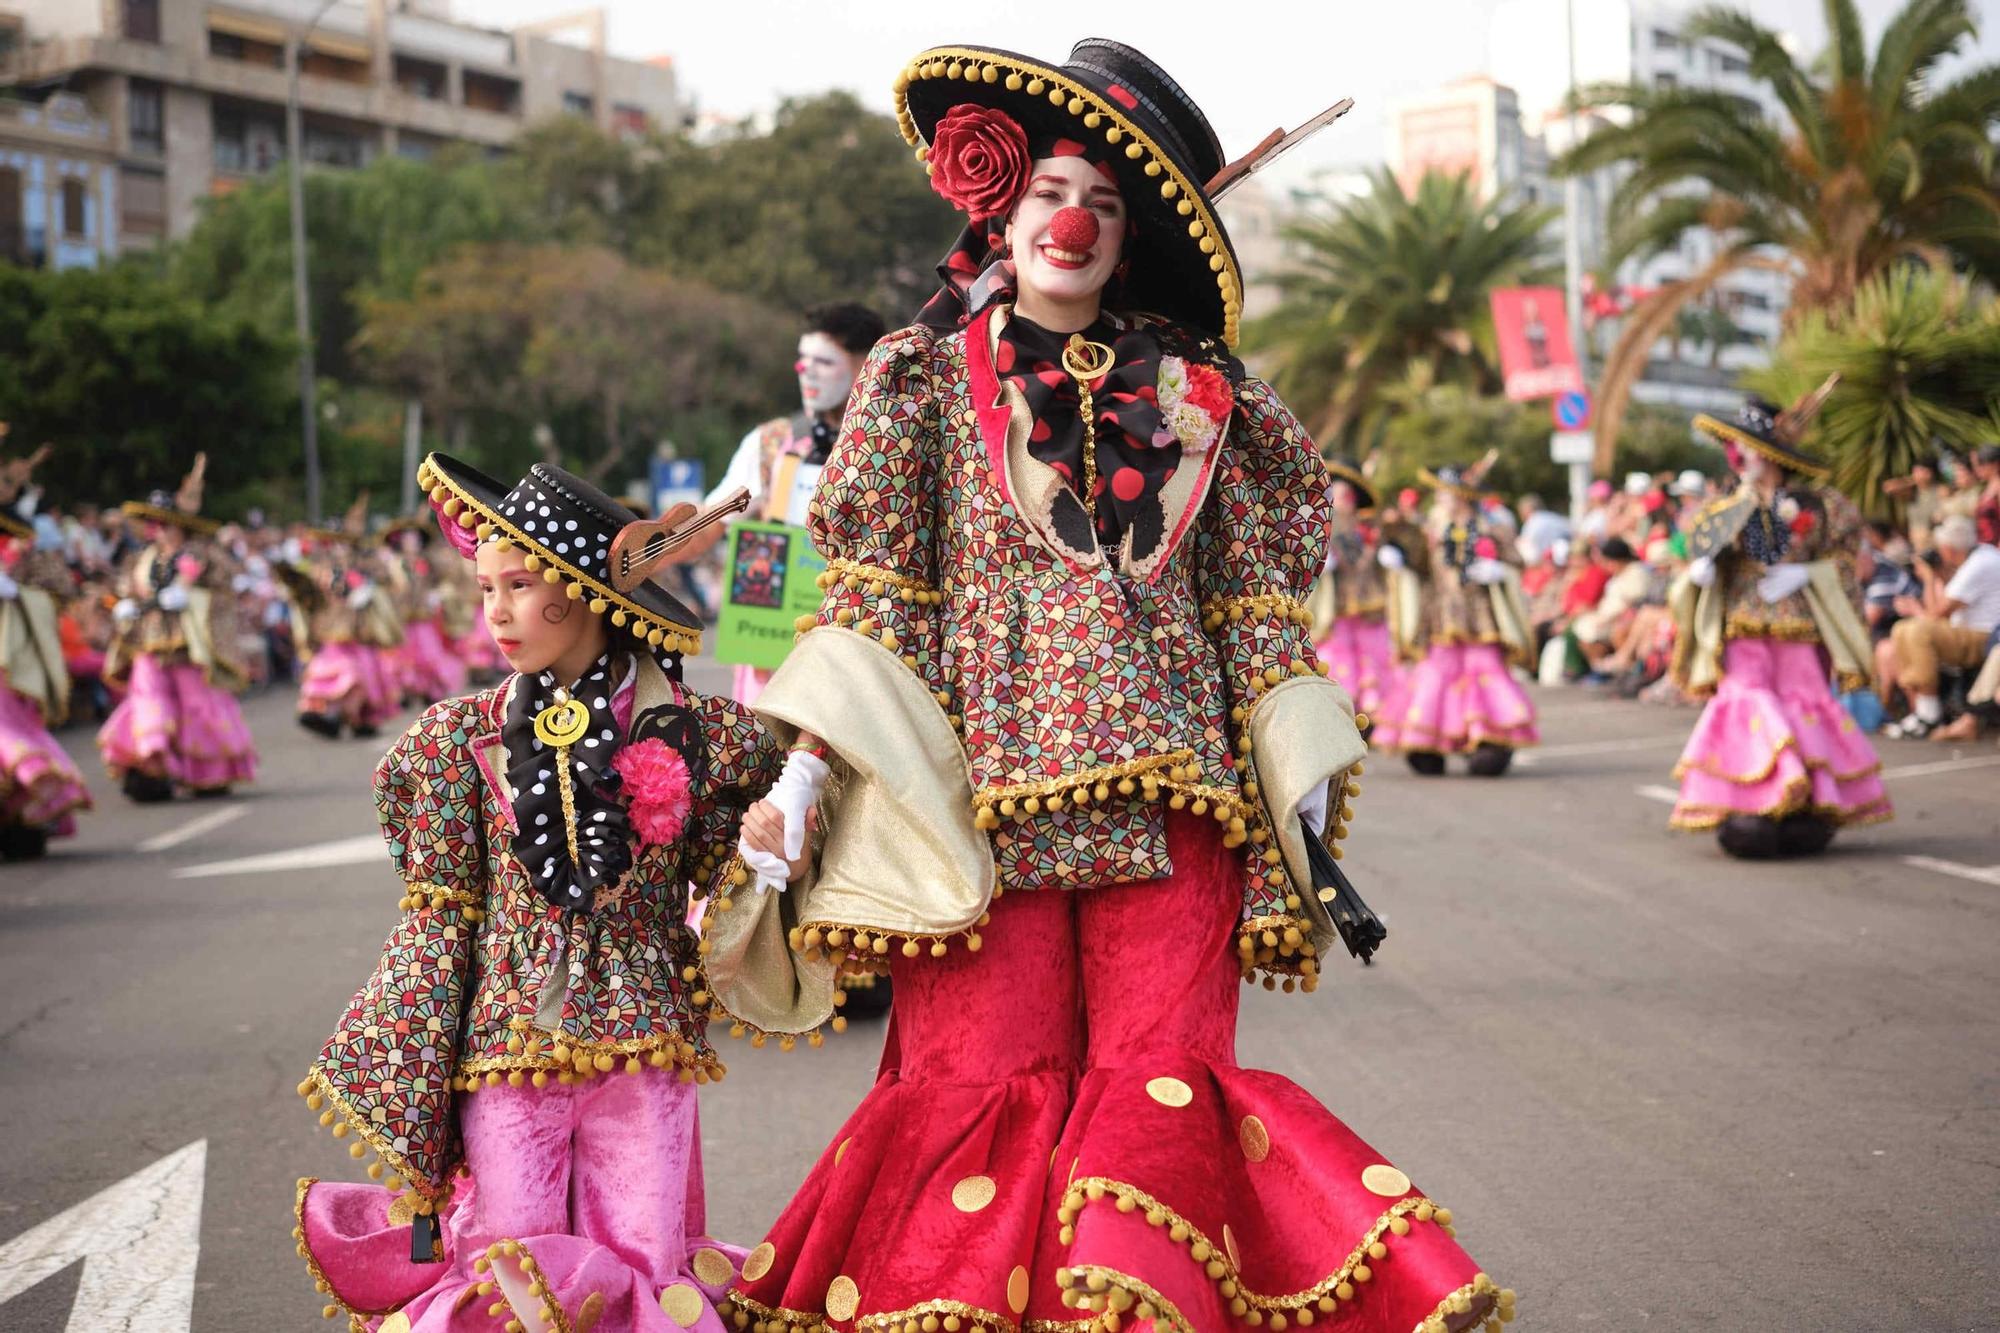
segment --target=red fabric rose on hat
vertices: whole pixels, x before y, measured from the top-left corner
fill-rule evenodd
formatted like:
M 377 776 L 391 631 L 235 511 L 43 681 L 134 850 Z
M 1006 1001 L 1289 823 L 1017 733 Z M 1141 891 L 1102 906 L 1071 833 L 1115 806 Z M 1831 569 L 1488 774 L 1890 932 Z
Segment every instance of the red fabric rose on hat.
M 1031 162 L 1026 134 L 1018 123 L 1004 112 L 972 104 L 955 106 L 940 120 L 933 133 L 928 157 L 933 187 L 941 197 L 976 220 L 1004 215 L 1025 190 Z

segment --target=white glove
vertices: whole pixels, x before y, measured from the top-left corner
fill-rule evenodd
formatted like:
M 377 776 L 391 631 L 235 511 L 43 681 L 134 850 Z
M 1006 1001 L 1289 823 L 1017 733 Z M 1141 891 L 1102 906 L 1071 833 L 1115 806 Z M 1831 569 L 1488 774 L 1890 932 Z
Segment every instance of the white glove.
M 15 600 L 19 594 L 19 587 L 15 580 L 4 572 L 0 572 L 0 601 L 8 601 Z
M 1757 586 L 1758 594 L 1766 604 L 1773 605 L 1796 593 L 1808 583 L 1810 577 L 1807 565 L 1789 562 L 1770 566 L 1760 578 Z
M 1694 586 L 1701 588 L 1708 588 L 1714 584 L 1717 574 L 1717 565 L 1713 556 L 1704 555 L 1693 559 L 1688 565 L 1687 574 Z
M 1304 821 L 1314 836 L 1319 836 L 1324 829 L 1328 802 L 1329 784 L 1321 783 L 1302 796 L 1298 804 L 1297 813 Z
M 375 594 L 375 587 L 370 584 L 363 584 L 350 592 L 346 600 L 349 607 L 357 611 L 366 608 L 372 600 Z
M 1498 584 L 1506 578 L 1508 567 L 1504 562 L 1492 557 L 1481 557 L 1472 561 L 1466 572 L 1466 577 L 1475 584 L 1486 585 Z
M 134 620 L 140 615 L 141 609 L 138 603 L 130 597 L 121 599 L 113 606 L 113 615 L 115 620 L 121 623 L 125 623 Z
M 830 771 L 825 761 L 807 751 L 792 751 L 779 780 L 763 798 L 779 810 L 783 818 L 785 855 L 782 859 L 751 847 L 745 838 L 739 837 L 739 852 L 755 876 L 755 889 L 760 892 L 776 889 L 782 891 L 788 884 L 790 872 L 788 863 L 804 852 L 807 813 L 817 801 Z
M 1392 545 L 1384 545 L 1378 549 L 1377 558 L 1378 565 L 1385 569 L 1403 569 L 1406 565 L 1406 559 L 1401 549 Z
M 180 612 L 188 606 L 189 596 L 187 589 L 179 583 L 173 583 L 159 590 L 155 599 L 161 609 L 170 612 Z

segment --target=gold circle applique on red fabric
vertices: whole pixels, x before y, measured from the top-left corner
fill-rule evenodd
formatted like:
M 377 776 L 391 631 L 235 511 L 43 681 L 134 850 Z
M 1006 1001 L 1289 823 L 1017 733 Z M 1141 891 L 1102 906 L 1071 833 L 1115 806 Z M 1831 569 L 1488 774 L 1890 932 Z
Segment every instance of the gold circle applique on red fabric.
M 997 1184 L 991 1177 L 983 1175 L 972 1175 L 958 1181 L 951 1191 L 952 1204 L 961 1212 L 975 1213 L 987 1207 L 997 1195 Z
M 1384 1163 L 1378 1163 L 1365 1168 L 1361 1175 L 1362 1184 L 1370 1191 L 1382 1197 L 1396 1198 L 1408 1193 L 1412 1187 L 1409 1177 L 1399 1169 Z
M 1172 1108 L 1181 1108 L 1190 1105 L 1193 1099 L 1192 1089 L 1182 1080 L 1168 1075 L 1150 1080 L 1145 1087 L 1148 1095 L 1159 1104 Z

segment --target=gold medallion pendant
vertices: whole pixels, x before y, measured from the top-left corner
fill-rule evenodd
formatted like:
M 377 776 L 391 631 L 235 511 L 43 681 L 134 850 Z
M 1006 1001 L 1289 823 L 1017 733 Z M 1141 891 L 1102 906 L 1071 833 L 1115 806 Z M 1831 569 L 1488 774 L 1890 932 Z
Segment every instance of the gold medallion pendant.
M 562 700 L 540 711 L 534 719 L 535 736 L 548 746 L 560 749 L 572 745 L 582 738 L 589 725 L 589 711 L 577 700 L 571 698 Z

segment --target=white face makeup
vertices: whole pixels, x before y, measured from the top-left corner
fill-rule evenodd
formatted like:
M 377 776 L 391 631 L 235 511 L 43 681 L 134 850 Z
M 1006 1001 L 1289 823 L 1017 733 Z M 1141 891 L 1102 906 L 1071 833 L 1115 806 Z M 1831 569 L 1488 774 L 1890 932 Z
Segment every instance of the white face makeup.
M 844 410 L 861 358 L 843 349 L 831 336 L 821 332 L 809 332 L 800 338 L 795 369 L 798 375 L 802 404 L 808 414 L 839 413 Z
M 1007 241 L 1015 263 L 1020 291 L 1053 302 L 1072 302 L 1096 296 L 1110 281 L 1121 259 L 1127 220 L 1125 205 L 1114 182 L 1079 156 L 1039 159 L 1030 167 L 1030 182 L 1007 227 Z M 1098 237 L 1088 250 L 1071 250 L 1054 245 L 1049 226 L 1057 213 L 1068 206 L 1086 209 L 1098 220 Z

